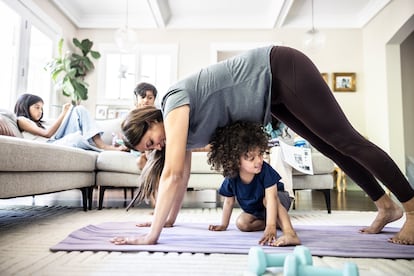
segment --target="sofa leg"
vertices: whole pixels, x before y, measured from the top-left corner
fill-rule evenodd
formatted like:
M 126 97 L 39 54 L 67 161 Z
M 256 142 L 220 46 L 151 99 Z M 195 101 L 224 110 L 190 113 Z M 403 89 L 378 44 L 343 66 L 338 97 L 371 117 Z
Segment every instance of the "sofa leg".
M 331 202 L 330 189 L 321 189 L 317 191 L 321 191 L 324 195 L 327 209 L 329 214 L 331 213 Z
M 88 201 L 89 210 L 92 210 L 93 198 L 93 193 L 94 187 L 88 187 L 88 199 L 89 203 Z
M 296 202 L 297 198 L 296 191 L 298 190 L 294 189 L 293 188 L 294 200 L 293 198 L 292 209 L 295 210 L 296 208 Z
M 98 210 L 101 210 L 103 205 L 103 203 L 104 193 L 106 188 L 104 186 L 100 186 L 99 189 L 99 193 L 98 206 Z
M 88 188 L 84 188 L 86 187 L 82 188 L 81 189 L 82 197 L 83 207 L 84 211 L 87 211 L 88 195 Z
M 221 207 L 222 207 L 221 204 L 222 206 L 221 201 L 221 197 L 219 193 L 218 194 L 218 190 L 215 191 L 216 199 L 216 208 Z

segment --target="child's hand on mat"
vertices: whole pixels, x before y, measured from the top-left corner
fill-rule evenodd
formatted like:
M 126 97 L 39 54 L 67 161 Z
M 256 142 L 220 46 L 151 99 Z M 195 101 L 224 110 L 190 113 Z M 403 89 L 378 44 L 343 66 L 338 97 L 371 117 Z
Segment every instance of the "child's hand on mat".
M 225 231 L 227 228 L 227 226 L 221 225 L 209 225 L 209 228 L 207 228 L 211 231 Z
M 144 236 L 128 237 L 115 237 L 110 240 L 110 241 L 116 245 L 151 245 L 156 243 L 156 241 L 148 239 L 148 235 L 142 235 Z
M 276 227 L 266 227 L 262 238 L 260 239 L 259 244 L 262 245 L 271 245 L 276 239 Z

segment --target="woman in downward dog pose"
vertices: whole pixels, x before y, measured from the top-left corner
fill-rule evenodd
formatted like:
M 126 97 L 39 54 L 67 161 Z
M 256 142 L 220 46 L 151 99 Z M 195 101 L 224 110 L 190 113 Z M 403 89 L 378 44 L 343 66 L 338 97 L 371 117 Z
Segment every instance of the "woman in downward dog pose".
M 164 226 L 174 224 L 181 206 L 189 180 L 191 161 L 191 149 L 206 146 L 217 127 L 225 126 L 239 120 L 258 122 L 266 125 L 273 117 L 284 123 L 295 132 L 332 160 L 368 194 L 378 208 L 378 214 L 370 226 L 361 229 L 362 233 L 372 234 L 379 233 L 385 225 L 401 218 L 405 209 L 406 222 L 397 234 L 389 239 L 389 242 L 414 245 L 414 191 L 401 171 L 388 154 L 366 139 L 354 129 L 346 117 L 317 68 L 304 54 L 292 48 L 279 46 L 268 46 L 247 51 L 243 54 L 205 68 L 173 85 L 168 91 L 161 95 L 161 110 L 149 107 L 131 111 L 123 123 L 123 131 L 125 135 L 125 143 L 128 147 L 141 151 L 165 148 L 165 162 L 160 179 L 157 202 L 163 202 L 155 207 L 153 221 L 147 234 L 133 237 L 117 237 L 111 240 L 116 244 L 152 244 L 156 243 Z M 386 194 L 377 179 L 387 187 L 402 204 L 403 209 Z

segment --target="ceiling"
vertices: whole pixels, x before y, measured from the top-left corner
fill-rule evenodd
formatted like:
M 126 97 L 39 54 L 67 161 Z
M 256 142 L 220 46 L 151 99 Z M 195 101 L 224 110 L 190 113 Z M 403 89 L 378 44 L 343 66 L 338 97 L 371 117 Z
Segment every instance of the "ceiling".
M 127 25 L 132 28 L 143 29 L 263 29 L 288 28 L 310 28 L 312 24 L 312 0 L 69 0 L 50 0 L 79 28 L 115 29 Z M 362 28 L 380 11 L 392 0 L 314 0 L 314 27 L 319 28 Z

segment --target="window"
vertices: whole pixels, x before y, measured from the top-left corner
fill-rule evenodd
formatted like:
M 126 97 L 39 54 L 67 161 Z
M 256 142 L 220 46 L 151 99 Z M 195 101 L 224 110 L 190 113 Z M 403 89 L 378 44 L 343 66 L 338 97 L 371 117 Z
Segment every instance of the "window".
M 35 94 L 39 96 L 44 100 L 45 104 L 44 112 L 47 116 L 51 116 L 48 108 L 51 103 L 51 78 L 49 72 L 43 69 L 47 63 L 51 60 L 53 51 L 53 43 L 50 37 L 49 37 L 43 33 L 38 29 L 36 27 L 32 26 L 30 34 L 30 43 L 28 63 L 27 78 L 27 86 L 26 91 L 29 93 Z
M 1 95 L 0 108 L 4 108 L 13 111 L 15 102 L 19 94 L 30 93 L 38 95 L 45 101 L 44 111 L 46 117 L 51 117 L 49 110 L 52 103 L 51 99 L 52 85 L 49 73 L 43 68 L 53 55 L 54 42 L 57 32 L 54 24 L 48 21 L 48 17 L 41 12 L 32 2 L 27 2 L 24 7 L 19 1 L 14 1 L 2 0 L 0 3 L 0 15 L 7 24 L 0 24 L 0 37 L 2 37 L 2 50 L 0 53 L 2 64 L 0 71 L 0 83 Z
M 108 53 L 106 56 L 106 64 L 105 81 L 104 98 L 106 99 L 115 100 L 130 99 L 131 95 L 131 91 L 127 87 L 133 87 L 135 83 L 135 76 L 136 68 L 135 55 L 131 54 Z
M 130 108 L 134 102 L 133 90 L 138 82 L 148 82 L 156 86 L 158 91 L 166 90 L 176 79 L 177 71 L 177 46 L 173 45 L 141 45 L 136 52 L 129 54 L 123 54 L 113 45 L 100 45 L 100 51 L 102 55 L 99 76 L 99 83 L 98 104 L 113 107 L 126 107 Z
M 16 79 L 18 72 L 17 67 L 20 24 L 20 16 L 14 11 L 2 2 L 0 2 L 0 17 L 3 18 L 3 22 L 7 22 L 7 24 L 0 24 L 0 37 L 2 37 L 2 45 L 0 53 L 0 59 L 2 62 L 0 69 L 0 90 L 1 95 L 0 108 L 12 110 L 14 106 L 16 85 Z

